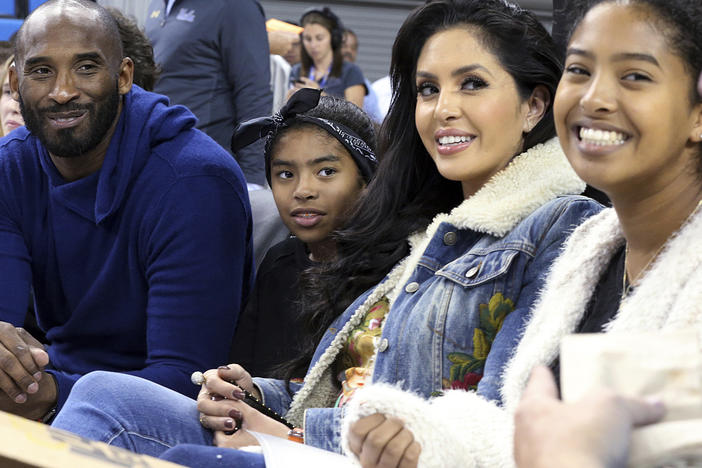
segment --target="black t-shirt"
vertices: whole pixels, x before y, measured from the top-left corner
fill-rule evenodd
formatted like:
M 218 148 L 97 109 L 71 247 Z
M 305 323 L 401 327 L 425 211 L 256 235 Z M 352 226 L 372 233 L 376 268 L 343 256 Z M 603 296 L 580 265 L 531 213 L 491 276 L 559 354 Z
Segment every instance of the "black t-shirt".
M 299 317 L 297 302 L 298 296 L 298 282 L 300 274 L 314 263 L 308 257 L 305 244 L 297 238 L 291 237 L 271 247 L 264 258 L 258 270 L 254 287 L 247 304 L 240 316 L 230 354 L 230 362 L 242 365 L 252 376 L 265 377 L 275 377 L 271 371 L 274 367 L 298 356 L 302 341 L 306 339 Z
M 624 285 L 623 281 L 625 264 L 625 250 L 623 246 L 613 257 L 597 284 L 583 316 L 579 324 L 575 329 L 575 333 L 599 333 L 603 331 L 604 326 L 616 316 L 621 302 Z M 560 360 L 558 357 L 551 366 L 553 372 L 560 387 Z

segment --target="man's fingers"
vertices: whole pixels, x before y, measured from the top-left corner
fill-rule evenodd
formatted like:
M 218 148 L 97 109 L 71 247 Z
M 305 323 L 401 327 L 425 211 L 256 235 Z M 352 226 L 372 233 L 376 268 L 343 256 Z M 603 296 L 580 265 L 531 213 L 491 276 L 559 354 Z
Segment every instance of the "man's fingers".
M 532 371 L 529 381 L 522 395 L 522 399 L 534 396 L 542 397 L 547 396 L 558 399 L 558 391 L 553 374 L 551 373 L 550 369 L 544 366 L 536 366 Z
M 11 379 L 22 392 L 35 393 L 39 390 L 37 379 L 41 379 L 41 370 L 36 364 L 30 349 L 27 345 L 19 336 L 14 327 L 2 327 L 0 330 L 0 369 Z M 13 386 L 5 385 L 0 387 L 12 398 Z
M 44 351 L 44 345 L 23 328 L 17 326 L 16 330 L 18 334 L 23 340 L 29 346 L 38 348 Z
M 25 403 L 27 399 L 27 395 L 21 388 L 17 386 L 14 380 L 5 372 L 0 370 L 0 390 L 5 393 L 8 397 L 16 403 L 20 404 Z
M 25 388 L 31 384 L 34 380 L 31 376 L 40 373 L 41 369 L 34 360 L 31 350 L 31 346 L 35 341 L 42 348 L 44 347 L 28 333 L 23 329 L 6 322 L 0 322 L 0 348 L 4 348 L 4 350 L 0 349 L 0 368 L 10 375 L 20 387 Z M 14 356 L 14 359 L 8 355 Z M 26 339 L 30 340 L 29 344 Z
M 665 407 L 661 400 L 652 400 L 648 401 L 643 399 L 627 398 L 621 398 L 623 405 L 631 417 L 632 425 L 636 427 L 655 423 L 661 420 L 665 413 Z
M 36 365 L 41 369 L 42 369 L 49 364 L 49 356 L 45 349 L 44 345 L 23 328 L 16 328 L 19 337 L 25 342 L 28 347 Z
M 36 365 L 43 369 L 43 368 L 49 364 L 50 359 L 48 354 L 43 348 L 39 348 L 32 346 L 29 348 L 30 354 L 31 354 Z M 39 374 L 39 380 L 41 374 Z M 35 374 L 35 380 L 37 377 Z

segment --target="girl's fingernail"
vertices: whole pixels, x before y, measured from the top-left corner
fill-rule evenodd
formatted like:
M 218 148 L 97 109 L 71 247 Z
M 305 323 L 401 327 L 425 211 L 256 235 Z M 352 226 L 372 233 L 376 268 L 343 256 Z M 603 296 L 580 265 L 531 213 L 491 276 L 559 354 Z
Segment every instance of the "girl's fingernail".
M 245 398 L 245 394 L 242 390 L 238 389 L 234 389 L 232 393 L 233 397 L 240 400 L 244 400 Z
M 18 395 L 14 398 L 15 403 L 21 404 L 26 402 L 27 398 L 26 394 L 23 393 Z
M 228 416 L 237 420 L 241 420 L 242 418 L 242 414 L 239 410 L 233 409 L 231 409 L 228 414 Z
M 230 367 L 226 365 L 221 365 L 223 366 L 219 366 L 218 369 L 226 370 L 230 370 Z
M 33 376 L 33 377 L 37 382 L 41 380 L 42 376 L 42 373 L 40 372 L 36 372 Z
M 233 429 L 234 427 L 234 420 L 232 419 L 226 419 L 224 422 L 224 426 L 228 429 Z

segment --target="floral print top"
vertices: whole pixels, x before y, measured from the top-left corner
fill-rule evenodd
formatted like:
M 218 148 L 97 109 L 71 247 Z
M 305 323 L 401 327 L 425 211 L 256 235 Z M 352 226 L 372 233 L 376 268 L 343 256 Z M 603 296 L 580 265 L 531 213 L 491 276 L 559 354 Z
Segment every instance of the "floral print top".
M 342 390 L 336 403 L 337 408 L 343 406 L 351 397 L 356 390 L 364 385 L 367 378 L 371 375 L 376 352 L 377 345 L 381 338 L 383 324 L 389 310 L 389 302 L 387 298 L 383 298 L 370 308 L 364 319 L 356 328 L 351 331 L 349 338 L 340 356 L 340 364 L 338 368 L 343 370 L 338 374 L 338 379 L 341 384 Z

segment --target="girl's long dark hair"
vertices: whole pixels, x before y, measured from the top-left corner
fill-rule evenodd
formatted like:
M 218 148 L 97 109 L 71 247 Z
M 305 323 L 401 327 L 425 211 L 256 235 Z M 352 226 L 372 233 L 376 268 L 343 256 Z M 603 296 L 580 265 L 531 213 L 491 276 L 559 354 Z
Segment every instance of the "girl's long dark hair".
M 438 213 L 449 211 L 463 201 L 462 185 L 441 176 L 421 141 L 414 123 L 417 94 L 415 83 L 416 64 L 425 41 L 436 32 L 463 25 L 479 32 L 487 48 L 493 52 L 513 78 L 522 97 L 526 99 L 537 85 L 546 86 L 551 97 L 547 113 L 537 125 L 525 138 L 525 150 L 555 135 L 551 104 L 561 72 L 561 64 L 550 36 L 532 13 L 498 0 L 440 0 L 428 3 L 412 12 L 399 30 L 393 47 L 390 73 L 393 93 L 390 109 L 379 135 L 380 164 L 375 177 L 360 200 L 345 227 L 336 233 L 338 260 L 309 269 L 301 279 L 301 311 L 311 336 L 299 358 L 287 366 L 287 376 L 304 374 L 316 346 L 327 328 L 358 296 L 381 281 L 391 268 L 409 253 L 408 234 L 425 229 Z

